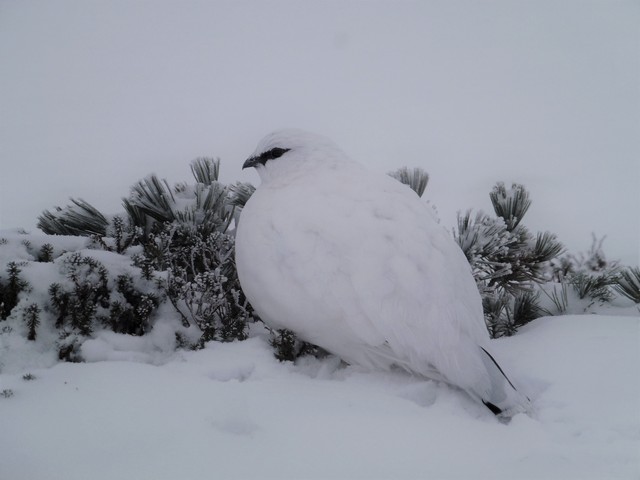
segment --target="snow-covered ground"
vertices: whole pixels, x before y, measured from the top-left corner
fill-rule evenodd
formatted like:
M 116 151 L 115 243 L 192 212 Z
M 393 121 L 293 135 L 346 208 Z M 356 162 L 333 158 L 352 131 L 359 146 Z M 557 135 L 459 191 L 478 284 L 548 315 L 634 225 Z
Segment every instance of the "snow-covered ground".
M 84 345 L 84 353 L 93 363 L 65 364 L 0 374 L 0 390 L 10 390 L 14 395 L 0 398 L 0 476 L 3 480 L 144 479 L 257 478 L 323 478 L 598 479 L 640 477 L 640 316 L 578 315 L 537 319 L 514 337 L 493 341 L 492 350 L 534 401 L 535 413 L 515 416 L 508 425 L 499 422 L 491 413 L 451 387 L 398 372 L 371 372 L 340 364 L 336 358 L 304 359 L 295 364 L 277 362 L 266 340 L 259 335 L 241 343 L 210 343 L 203 351 L 181 351 L 164 357 L 151 355 L 148 340 L 104 333 Z M 36 377 L 25 381 L 27 372 Z

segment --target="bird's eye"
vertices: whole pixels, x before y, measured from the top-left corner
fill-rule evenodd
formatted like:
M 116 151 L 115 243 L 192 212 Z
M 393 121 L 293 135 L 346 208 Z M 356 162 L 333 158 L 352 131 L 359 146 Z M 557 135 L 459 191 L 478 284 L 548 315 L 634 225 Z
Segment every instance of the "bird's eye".
M 263 163 L 269 160 L 272 160 L 278 158 L 291 149 L 287 149 L 276 147 L 272 149 L 263 153 L 260 156 L 263 161 Z

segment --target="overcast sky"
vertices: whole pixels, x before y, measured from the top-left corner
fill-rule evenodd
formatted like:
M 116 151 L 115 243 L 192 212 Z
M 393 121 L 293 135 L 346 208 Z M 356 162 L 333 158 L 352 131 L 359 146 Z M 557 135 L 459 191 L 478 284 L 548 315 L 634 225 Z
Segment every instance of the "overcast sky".
M 259 181 L 255 171 L 241 171 L 241 165 L 263 135 L 278 127 L 297 127 L 328 135 L 356 159 L 383 173 L 404 165 L 423 167 L 432 175 L 425 197 L 437 207 L 444 226 L 454 226 L 456 212 L 469 208 L 491 210 L 488 193 L 496 181 L 524 183 L 534 200 L 524 223 L 534 230 L 552 230 L 573 252 L 589 248 L 591 232 L 607 237 L 604 246 L 608 256 L 638 265 L 640 247 L 640 2 L 611 0 L 495 1 L 223 1 L 23 1 L 0 0 L 0 228 L 34 227 L 41 210 L 68 203 L 69 197 L 83 198 L 106 213 L 117 213 L 131 185 L 152 171 L 172 183 L 190 179 L 189 162 L 200 155 L 222 157 L 222 181 Z

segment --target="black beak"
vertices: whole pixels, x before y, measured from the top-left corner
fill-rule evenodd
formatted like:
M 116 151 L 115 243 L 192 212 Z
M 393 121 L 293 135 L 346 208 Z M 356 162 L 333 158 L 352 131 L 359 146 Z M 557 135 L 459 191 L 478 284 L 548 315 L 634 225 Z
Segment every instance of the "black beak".
M 255 167 L 260 164 L 264 165 L 265 161 L 262 157 L 258 156 L 259 157 L 252 157 L 246 160 L 243 165 L 242 168 L 243 169 L 254 167 Z

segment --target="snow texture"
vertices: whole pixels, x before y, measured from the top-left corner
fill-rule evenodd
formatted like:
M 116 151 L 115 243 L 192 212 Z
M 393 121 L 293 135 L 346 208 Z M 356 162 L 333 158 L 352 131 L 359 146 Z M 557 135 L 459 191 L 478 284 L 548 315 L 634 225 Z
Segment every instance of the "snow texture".
M 541 318 L 523 328 L 517 336 L 492 341 L 492 349 L 508 362 L 536 400 L 534 414 L 516 414 L 508 425 L 499 422 L 488 410 L 446 384 L 414 377 L 402 372 L 371 372 L 358 367 L 346 367 L 333 356 L 322 360 L 303 358 L 295 364 L 276 362 L 267 341 L 259 336 L 246 341 L 227 344 L 212 342 L 199 352 L 179 352 L 159 366 L 150 365 L 137 356 L 139 348 L 124 335 L 105 343 L 102 349 L 123 355 L 126 348 L 132 348 L 130 360 L 77 364 L 61 363 L 52 368 L 27 370 L 36 378 L 27 382 L 21 377 L 28 371 L 0 375 L 0 390 L 10 389 L 15 395 L 0 399 L 0 478 L 14 480 L 163 480 L 212 478 L 239 479 L 369 479 L 373 478 L 504 479 L 637 479 L 639 475 L 640 405 L 639 317 L 585 315 Z
M 292 330 L 303 339 L 324 348 L 350 363 L 384 370 L 396 366 L 425 377 L 444 380 L 463 389 L 474 398 L 495 407 L 507 416 L 528 409 L 528 398 L 518 393 L 486 350 L 488 339 L 480 297 L 468 263 L 459 247 L 431 215 L 431 210 L 411 189 L 386 175 L 371 172 L 348 158 L 329 139 L 297 130 L 280 130 L 265 137 L 245 166 L 255 166 L 262 182 L 243 210 L 236 237 L 236 262 L 241 285 L 252 305 L 263 319 L 274 327 Z

